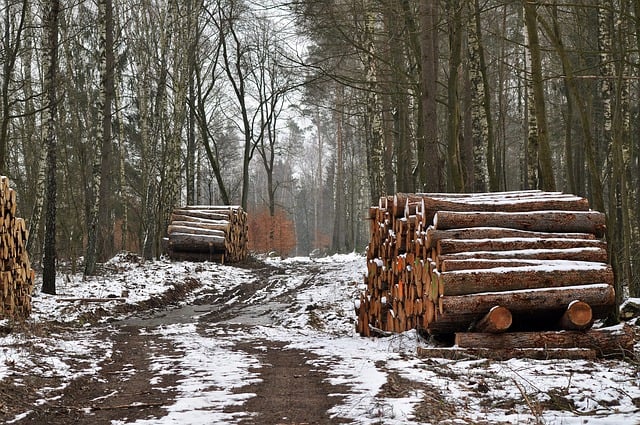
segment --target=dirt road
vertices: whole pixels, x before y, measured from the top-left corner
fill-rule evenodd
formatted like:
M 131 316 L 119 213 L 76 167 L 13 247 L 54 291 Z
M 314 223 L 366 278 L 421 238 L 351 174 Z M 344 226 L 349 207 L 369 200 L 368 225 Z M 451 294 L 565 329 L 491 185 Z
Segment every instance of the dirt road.
M 175 291 L 174 295 L 158 302 L 145 304 L 132 317 L 89 327 L 92 339 L 103 342 L 111 354 L 93 366 L 95 373 L 82 373 L 68 385 L 56 390 L 62 384 L 52 377 L 32 375 L 26 370 L 16 372 L 20 379 L 5 380 L 0 388 L 2 399 L 0 419 L 18 424 L 101 424 L 159 420 L 168 413 L 166 407 L 175 404 L 177 383 L 187 378 L 179 365 L 186 352 L 151 330 L 176 324 L 193 324 L 203 338 L 207 338 L 207 330 L 217 329 L 216 338 L 248 331 L 252 327 L 273 323 L 272 313 L 296 303 L 294 295 L 305 285 L 309 285 L 316 271 L 312 267 L 304 271 L 305 279 L 292 280 L 277 276 L 283 271 L 256 262 L 249 267 L 256 279 L 225 293 L 200 293 L 195 304 L 178 307 L 174 305 L 186 291 Z M 298 349 L 287 349 L 284 343 L 264 339 L 231 343 L 234 350 L 258 357 L 261 365 L 248 369 L 258 377 L 244 387 L 232 389 L 235 393 L 256 394 L 241 405 L 199 407 L 221 410 L 241 418 L 239 424 L 329 424 L 348 423 L 346 419 L 328 417 L 328 410 L 341 400 L 339 394 L 347 392 L 349 388 L 329 384 L 325 373 L 312 367 L 308 361 L 313 355 Z M 74 340 L 87 337 L 87 327 L 59 327 L 49 322 L 39 332 L 46 333 L 56 332 L 63 339 Z M 164 371 L 154 370 L 153 361 L 163 358 Z M 79 370 L 86 370 L 87 358 L 79 358 L 76 365 Z M 32 356 L 48 355 L 32 345 Z

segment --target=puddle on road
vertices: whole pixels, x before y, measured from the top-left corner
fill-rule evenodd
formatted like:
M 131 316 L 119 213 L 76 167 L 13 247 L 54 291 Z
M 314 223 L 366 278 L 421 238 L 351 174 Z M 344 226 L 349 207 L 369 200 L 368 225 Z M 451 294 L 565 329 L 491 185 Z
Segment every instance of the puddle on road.
M 122 321 L 123 325 L 143 327 L 154 327 L 175 324 L 193 323 L 199 320 L 199 318 L 216 310 L 220 306 L 206 305 L 187 305 L 177 308 L 169 309 L 156 312 L 147 315 L 131 317 Z
M 287 309 L 291 305 L 273 301 L 260 304 L 245 305 L 237 304 L 232 307 L 227 305 L 213 304 L 187 305 L 177 308 L 155 312 L 149 315 L 133 317 L 123 320 L 122 324 L 126 326 L 151 327 L 200 322 L 231 324 L 237 324 L 251 326 L 265 326 L 274 324 L 272 313 Z M 221 320 L 217 318 L 221 313 L 225 318 Z
M 238 314 L 237 314 L 230 318 L 219 322 L 219 323 L 232 324 L 238 324 L 252 326 L 265 326 L 274 324 L 273 313 L 277 311 L 281 311 L 289 307 L 289 304 L 274 302 L 265 302 L 267 303 L 247 306 L 239 306 L 235 309 Z

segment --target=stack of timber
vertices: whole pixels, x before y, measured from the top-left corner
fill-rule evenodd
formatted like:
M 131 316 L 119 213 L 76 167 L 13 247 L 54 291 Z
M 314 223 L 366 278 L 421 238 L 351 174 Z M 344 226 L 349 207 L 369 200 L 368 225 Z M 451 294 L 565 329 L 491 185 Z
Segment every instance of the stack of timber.
M 469 333 L 487 335 L 559 331 L 587 332 L 595 320 L 610 315 L 615 303 L 612 268 L 607 263 L 606 243 L 602 240 L 605 230 L 605 216 L 589 209 L 588 199 L 567 194 L 534 190 L 477 194 L 399 194 L 380 198 L 379 205 L 369 208 L 371 242 L 367 248 L 366 290 L 361 294 L 358 306 L 357 331 L 362 335 L 420 329 L 432 335 L 456 335 L 457 346 L 465 346 L 464 337 Z M 581 344 L 578 337 L 568 337 L 578 348 Z M 517 343 L 525 347 L 522 338 Z M 474 339 L 474 345 L 483 339 Z
M 247 214 L 240 206 L 187 206 L 173 210 L 171 221 L 168 227 L 167 248 L 169 257 L 176 260 L 199 261 L 240 262 L 246 259 L 248 252 L 247 244 L 248 240 L 248 231 Z
M 9 187 L 9 178 L 2 176 L 0 180 L 0 307 L 0 317 L 4 318 L 23 319 L 29 316 L 31 309 L 31 296 L 34 284 L 34 271 L 31 267 L 29 258 L 26 248 L 28 233 L 24 219 L 16 217 L 17 204 L 15 191 Z

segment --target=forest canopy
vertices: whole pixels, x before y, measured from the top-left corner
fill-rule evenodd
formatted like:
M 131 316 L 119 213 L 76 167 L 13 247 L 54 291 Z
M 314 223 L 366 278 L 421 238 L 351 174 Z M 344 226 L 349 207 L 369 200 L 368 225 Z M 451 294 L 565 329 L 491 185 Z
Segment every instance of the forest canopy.
M 287 255 L 308 253 L 315 249 L 335 252 L 362 251 L 368 239 L 367 207 L 381 196 L 398 192 L 473 192 L 533 189 L 565 192 L 587 197 L 593 209 L 606 213 L 609 256 L 618 278 L 637 296 L 640 281 L 640 141 L 640 0 L 552 2 L 471 0 L 366 0 L 355 2 L 336 0 L 128 0 L 66 1 L 0 0 L 0 168 L 18 190 L 20 212 L 30 227 L 29 250 L 36 263 L 42 260 L 84 261 L 87 273 L 122 249 L 158 258 L 171 209 L 184 204 L 237 204 L 258 217 L 269 216 L 287 242 L 259 238 L 261 251 L 286 245 Z

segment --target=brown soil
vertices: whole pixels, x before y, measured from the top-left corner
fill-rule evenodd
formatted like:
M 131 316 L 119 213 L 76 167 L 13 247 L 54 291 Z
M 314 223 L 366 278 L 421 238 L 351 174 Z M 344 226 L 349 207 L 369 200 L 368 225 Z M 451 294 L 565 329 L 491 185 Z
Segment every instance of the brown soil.
M 111 341 L 112 355 L 97 365 L 99 369 L 92 374 L 76 378 L 63 388 L 63 383 L 57 378 L 39 377 L 27 370 L 15 370 L 14 374 L 0 382 L 0 424 L 22 416 L 14 424 L 73 424 L 78 425 L 108 424 L 115 420 L 127 423 L 142 419 L 161 418 L 167 414 L 166 408 L 174 404 L 176 383 L 183 377 L 178 369 L 169 374 L 162 374 L 162 382 L 151 384 L 151 380 L 159 375 L 150 368 L 153 356 L 178 357 L 184 354 L 153 334 L 139 332 L 140 328 L 110 319 L 110 325 L 98 325 L 100 319 L 113 313 L 100 310 L 82 317 L 82 322 L 92 323 L 98 334 L 97 340 Z M 252 416 L 241 421 L 240 425 L 259 424 L 342 424 L 350 422 L 342 418 L 330 418 L 327 411 L 342 400 L 338 394 L 348 393 L 348 387 L 331 385 L 327 380 L 328 375 L 307 363 L 314 355 L 301 350 L 286 349 L 282 343 L 264 340 L 253 344 L 238 344 L 237 349 L 260 357 L 262 366 L 251 371 L 260 375 L 261 382 L 238 389 L 237 392 L 257 394 L 242 405 L 228 408 L 228 412 L 247 412 Z M 247 309 L 244 301 L 258 290 L 265 287 L 272 268 L 256 263 L 248 266 L 263 278 L 245 286 L 240 294 L 235 290 L 222 295 L 223 299 L 238 299 L 236 303 L 208 315 L 206 326 L 226 326 L 218 322 Z M 121 306 L 116 309 L 119 314 L 136 312 L 148 316 L 174 305 L 191 291 L 200 286 L 198 281 L 188 278 L 181 282 L 173 282 L 174 288 L 166 293 L 135 306 Z M 53 332 L 70 340 L 81 338 L 80 329 L 51 322 L 38 325 L 38 329 L 8 330 L 4 333 L 23 332 L 29 341 L 29 334 L 46 337 Z M 50 355 L 36 344 L 27 344 L 30 358 Z M 78 369 L 86 367 L 86 359 L 78 359 L 84 362 Z M 220 294 L 211 294 L 210 298 L 219 298 Z M 200 302 L 207 302 L 208 298 L 204 297 Z M 267 350 L 255 348 L 259 345 Z
M 84 376 L 74 380 L 62 390 L 47 394 L 48 401 L 37 406 L 33 406 L 38 388 L 57 385 L 49 380 L 32 376 L 28 386 L 33 391 L 28 391 L 19 398 L 29 402 L 20 406 L 22 411 L 31 411 L 27 416 L 13 423 L 20 424 L 98 424 L 109 423 L 113 420 L 131 421 L 161 417 L 167 413 L 162 407 L 171 404 L 174 395 L 171 390 L 176 381 L 177 375 L 163 375 L 163 382 L 152 386 L 149 381 L 157 374 L 149 369 L 151 350 L 164 356 L 178 356 L 182 354 L 166 344 L 162 339 L 156 339 L 150 335 L 141 334 L 136 328 L 129 327 L 116 330 L 104 329 L 101 338 L 110 338 L 113 344 L 113 355 L 99 364 L 100 370 L 94 375 Z M 17 413 L 16 409 L 7 409 L 7 415 L 1 415 L 0 420 L 9 420 Z M 13 393 L 21 387 L 20 386 L 5 386 L 2 390 Z M 164 387 L 161 391 L 158 387 Z
M 254 414 L 252 418 L 241 421 L 240 425 L 310 424 L 332 425 L 348 423 L 342 418 L 330 418 L 327 412 L 331 407 L 340 402 L 341 397 L 333 394 L 348 392 L 348 388 L 329 384 L 325 373 L 314 369 L 306 362 L 314 357 L 310 353 L 298 350 L 284 348 L 284 344 L 271 341 L 258 341 L 254 344 L 242 344 L 237 347 L 248 353 L 261 356 L 262 366 L 251 371 L 259 374 L 262 382 L 246 387 L 240 388 L 237 392 L 257 394 L 243 405 L 227 410 L 231 412 L 236 411 L 250 412 Z M 262 349 L 255 349 L 256 344 Z

